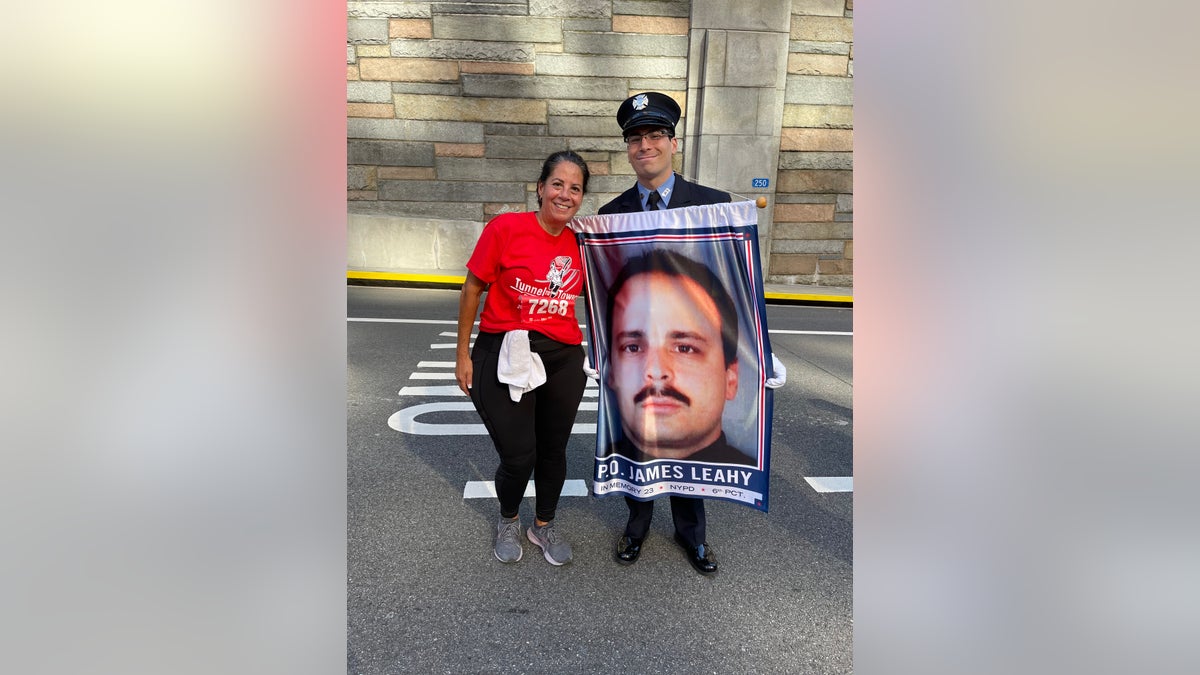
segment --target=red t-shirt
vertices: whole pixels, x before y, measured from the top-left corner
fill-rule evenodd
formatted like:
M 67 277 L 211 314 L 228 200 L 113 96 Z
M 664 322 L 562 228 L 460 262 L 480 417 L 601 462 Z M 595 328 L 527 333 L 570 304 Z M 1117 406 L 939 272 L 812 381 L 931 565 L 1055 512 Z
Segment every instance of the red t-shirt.
M 466 266 L 476 276 L 490 286 L 480 319 L 480 329 L 489 332 L 503 332 L 520 329 L 538 331 L 555 340 L 569 344 L 581 344 L 582 338 L 575 312 L 575 299 L 582 292 L 583 278 L 580 249 L 574 232 L 566 228 L 557 236 L 550 235 L 539 225 L 533 212 L 500 214 L 486 225 Z

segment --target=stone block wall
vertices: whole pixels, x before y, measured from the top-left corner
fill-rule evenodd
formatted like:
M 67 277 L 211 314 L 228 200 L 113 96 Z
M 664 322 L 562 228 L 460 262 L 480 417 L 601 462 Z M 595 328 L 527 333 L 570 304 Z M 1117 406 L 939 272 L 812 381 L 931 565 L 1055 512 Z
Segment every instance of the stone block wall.
M 792 0 L 785 94 L 771 237 L 767 273 L 770 282 L 851 286 L 853 277 L 852 201 L 853 57 L 852 0 Z
M 753 197 L 742 173 L 772 178 L 760 233 L 764 267 L 771 281 L 851 286 L 850 136 L 851 132 L 851 0 L 741 0 L 732 12 L 723 0 L 489 0 L 485 2 L 426 2 L 366 0 L 348 2 L 347 60 L 348 210 L 356 224 L 358 257 L 350 263 L 358 269 L 380 269 L 396 255 L 370 255 L 374 240 L 394 249 L 398 236 L 410 237 L 414 247 L 440 241 L 438 251 L 413 253 L 404 259 L 430 262 L 459 273 L 463 265 L 444 252 L 470 250 L 473 240 L 448 246 L 454 233 L 472 236 L 462 221 L 482 223 L 498 213 L 536 208 L 534 186 L 543 158 L 556 150 L 574 149 L 588 161 L 592 179 L 580 213 L 589 214 L 635 182 L 614 116 L 617 105 L 634 92 L 657 89 L 677 99 L 684 113 L 676 169 L 717 187 Z M 722 85 L 757 86 L 752 116 L 735 89 L 717 89 L 711 65 L 715 48 L 724 54 Z M 697 74 L 702 52 L 714 86 L 706 89 Z M 721 161 L 747 149 L 753 149 L 753 161 Z M 437 230 L 437 236 L 419 237 L 413 227 Z

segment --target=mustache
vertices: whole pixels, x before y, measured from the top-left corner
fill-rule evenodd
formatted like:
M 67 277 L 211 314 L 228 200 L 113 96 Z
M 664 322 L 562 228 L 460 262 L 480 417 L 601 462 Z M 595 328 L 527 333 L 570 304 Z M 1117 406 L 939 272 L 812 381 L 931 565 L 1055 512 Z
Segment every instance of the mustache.
M 654 396 L 674 398 L 689 407 L 691 402 L 689 397 L 669 385 L 658 387 L 654 385 L 647 385 L 634 396 L 633 401 L 636 404 L 643 402 L 647 397 Z

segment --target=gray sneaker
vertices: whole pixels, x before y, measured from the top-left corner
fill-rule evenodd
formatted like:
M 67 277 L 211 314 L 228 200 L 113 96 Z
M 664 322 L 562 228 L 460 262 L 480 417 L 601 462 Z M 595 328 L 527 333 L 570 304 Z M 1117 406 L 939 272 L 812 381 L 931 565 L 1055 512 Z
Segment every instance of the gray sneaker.
M 520 541 L 521 527 L 519 518 L 511 520 L 500 518 L 497 527 L 497 533 L 494 546 L 494 552 L 497 559 L 505 563 L 517 562 L 521 559 L 523 551 Z
M 570 546 L 556 529 L 554 521 L 549 522 L 543 526 L 537 526 L 536 522 L 526 530 L 527 538 L 542 549 L 545 559 L 553 565 L 559 566 L 572 561 L 572 551 Z

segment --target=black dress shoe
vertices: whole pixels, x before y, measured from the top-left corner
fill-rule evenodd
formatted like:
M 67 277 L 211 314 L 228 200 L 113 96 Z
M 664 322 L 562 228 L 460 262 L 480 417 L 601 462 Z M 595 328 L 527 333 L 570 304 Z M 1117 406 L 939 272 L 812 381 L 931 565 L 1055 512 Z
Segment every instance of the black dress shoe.
M 718 569 L 717 562 L 711 548 L 707 543 L 701 544 L 695 547 L 690 546 L 677 532 L 675 538 L 676 543 L 682 547 L 687 555 L 688 561 L 696 571 L 704 575 L 708 575 L 716 573 Z
M 618 540 L 616 546 L 616 559 L 619 563 L 627 565 L 632 564 L 638 559 L 644 539 L 640 538 L 633 538 L 623 534 Z

